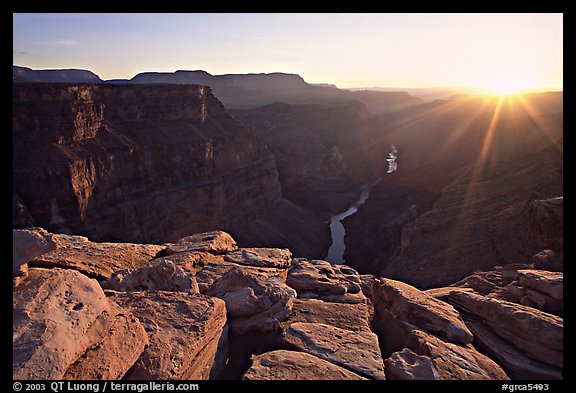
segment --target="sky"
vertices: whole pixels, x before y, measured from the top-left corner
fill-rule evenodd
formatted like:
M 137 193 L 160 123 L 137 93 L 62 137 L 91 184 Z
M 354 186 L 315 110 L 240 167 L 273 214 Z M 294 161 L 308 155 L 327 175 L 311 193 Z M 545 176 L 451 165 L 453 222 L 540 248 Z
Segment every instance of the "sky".
M 212 74 L 285 72 L 298 74 L 310 83 L 330 83 L 342 88 L 363 87 L 469 87 L 536 90 L 563 89 L 563 15 L 529 13 L 509 14 L 385 14 L 304 14 L 209 14 L 88 14 L 13 14 L 13 64 L 38 69 L 71 68 L 89 69 L 104 79 L 131 78 L 138 73 L 147 71 L 170 72 L 178 70 L 204 70 Z

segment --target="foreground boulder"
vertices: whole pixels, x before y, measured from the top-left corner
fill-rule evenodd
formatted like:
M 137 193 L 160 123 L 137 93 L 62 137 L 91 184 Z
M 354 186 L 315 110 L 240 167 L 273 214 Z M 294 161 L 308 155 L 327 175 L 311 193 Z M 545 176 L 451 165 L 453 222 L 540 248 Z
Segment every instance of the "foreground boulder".
M 284 340 L 298 350 L 306 352 L 332 363 L 352 370 L 362 376 L 373 379 L 385 379 L 384 365 L 379 346 L 377 337 L 374 333 L 362 332 L 356 332 L 320 323 L 298 323 L 291 324 L 283 334 Z
M 51 234 L 42 228 L 36 227 L 27 229 L 13 230 L 13 244 L 12 248 L 14 285 L 18 285 L 27 275 L 28 269 L 27 263 L 40 256 L 51 251 L 55 250 L 58 246 Z
M 385 360 L 385 364 L 386 378 L 389 380 L 439 380 L 440 378 L 430 358 L 426 356 L 422 356 L 415 353 L 411 350 L 406 348 L 401 351 L 393 353 L 389 358 Z
M 499 336 L 483 321 L 479 318 L 466 318 L 466 323 L 474 335 L 474 346 L 482 351 L 498 362 L 510 377 L 511 379 L 524 380 L 562 380 L 562 371 L 563 370 L 527 356 L 525 352 Z
M 518 270 L 518 284 L 526 288 L 529 288 L 540 292 L 556 300 L 563 301 L 563 273 L 559 272 L 551 272 L 539 270 Z
M 106 291 L 106 295 L 123 307 L 132 311 L 146 329 L 150 344 L 123 379 L 161 380 L 174 379 L 208 379 L 211 374 L 217 374 L 219 370 L 213 370 L 222 346 L 221 337 L 224 333 L 224 327 L 226 323 L 226 310 L 224 302 L 219 299 L 207 297 L 203 295 L 180 292 L 153 291 L 149 292 L 124 292 Z
M 558 368 L 563 368 L 563 322 L 562 318 L 538 310 L 531 307 L 479 295 L 474 293 L 455 290 L 448 295 L 447 300 L 460 309 L 483 320 L 497 335 L 520 349 L 532 358 Z
M 289 270 L 286 283 L 297 291 L 299 298 L 315 298 L 327 301 L 343 303 L 366 303 L 366 298 L 361 291 L 361 282 L 360 277 L 357 271 L 345 265 L 333 265 L 326 261 L 320 260 L 310 260 L 299 258 L 293 260 L 292 264 Z
M 108 289 L 125 292 L 130 291 L 151 291 L 156 290 L 189 292 L 194 293 L 199 293 L 198 285 L 193 272 L 189 270 L 184 266 L 177 265 L 172 261 L 165 259 L 156 259 L 151 262 L 137 269 L 126 269 L 115 272 L 111 278 L 101 283 L 102 287 Z
M 48 268 L 57 267 L 76 270 L 92 278 L 103 280 L 109 279 L 113 273 L 119 270 L 131 268 L 137 268 L 154 258 L 157 253 L 164 249 L 163 246 L 148 244 L 116 243 L 103 243 L 91 242 L 86 237 L 57 234 L 52 235 L 59 244 L 59 249 L 38 257 L 30 262 L 29 266 Z
M 139 322 L 135 320 L 132 315 L 108 300 L 97 282 L 74 270 L 30 268 L 29 277 L 13 291 L 13 379 L 34 379 L 38 380 L 72 378 L 84 379 L 101 375 L 114 379 L 121 378 L 134 361 L 142 352 L 147 342 L 147 336 Z M 86 370 L 75 371 L 73 364 L 79 361 L 85 362 Z
M 223 254 L 237 249 L 236 242 L 228 233 L 221 231 L 210 231 L 196 234 L 180 239 L 174 243 L 169 243 L 165 244 L 166 248 L 166 253 L 170 255 L 185 252 L 200 251 L 209 252 L 215 254 Z
M 287 269 L 268 268 L 248 266 L 224 261 L 222 256 L 213 256 L 216 258 L 220 257 L 222 260 L 213 260 L 207 263 L 195 276 L 199 287 L 200 293 L 206 294 L 213 285 L 219 280 L 229 271 L 234 268 L 239 269 L 250 275 L 260 276 L 265 278 L 272 277 L 278 277 L 283 282 L 285 282 L 287 273 Z
M 233 267 L 208 290 L 207 295 L 217 297 L 225 301 L 230 321 L 230 328 L 232 333 L 240 335 L 252 330 L 263 331 L 275 331 L 281 322 L 289 318 L 293 300 L 296 296 L 296 292 L 285 284 L 280 278 L 274 276 L 270 277 L 251 274 L 245 270 L 237 267 Z
M 475 349 L 471 344 L 473 337 L 457 311 L 445 302 L 438 303 L 428 294 L 401 282 L 382 278 L 376 280 L 373 287 L 374 315 L 374 327 L 379 339 L 383 354 L 390 356 L 394 353 L 408 348 L 418 355 L 427 357 L 431 359 L 440 379 L 445 380 L 467 380 L 508 379 L 507 375 L 499 365 Z
M 136 361 L 149 343 L 148 338 L 143 326 L 131 312 L 120 307 L 110 300 L 111 312 L 113 318 L 108 333 L 100 344 L 90 349 L 67 369 L 62 379 L 87 380 L 116 380 L 121 379 Z
M 292 255 L 289 249 L 271 248 L 244 248 L 229 252 L 225 255 L 224 260 L 238 264 L 245 265 L 263 267 L 285 268 L 289 267 L 292 259 Z
M 465 344 L 472 342 L 473 336 L 454 307 L 447 303 L 439 300 L 407 284 L 391 279 L 382 278 L 375 281 L 373 287 L 374 305 L 382 312 L 387 311 L 403 321 L 453 342 Z
M 283 350 L 277 350 L 252 357 L 253 363 L 243 376 L 244 380 L 364 380 L 367 379 L 348 370 L 320 358 L 304 352 L 298 352 Z
M 319 299 L 295 299 L 292 308 L 292 312 L 289 319 L 284 323 L 288 325 L 297 322 L 322 323 L 334 326 L 343 329 L 361 332 L 371 332 L 370 327 L 370 314 L 369 305 L 360 303 L 356 304 L 327 302 Z

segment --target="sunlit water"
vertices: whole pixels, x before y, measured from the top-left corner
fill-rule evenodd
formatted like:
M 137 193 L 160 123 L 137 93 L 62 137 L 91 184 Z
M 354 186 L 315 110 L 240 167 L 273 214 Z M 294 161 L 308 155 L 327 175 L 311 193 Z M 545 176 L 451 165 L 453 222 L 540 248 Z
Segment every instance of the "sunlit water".
M 391 146 L 391 151 L 388 155 L 388 158 L 385 160 L 387 161 L 389 166 L 388 169 L 387 173 L 391 173 L 397 170 L 398 165 L 396 161 L 398 151 L 394 145 Z

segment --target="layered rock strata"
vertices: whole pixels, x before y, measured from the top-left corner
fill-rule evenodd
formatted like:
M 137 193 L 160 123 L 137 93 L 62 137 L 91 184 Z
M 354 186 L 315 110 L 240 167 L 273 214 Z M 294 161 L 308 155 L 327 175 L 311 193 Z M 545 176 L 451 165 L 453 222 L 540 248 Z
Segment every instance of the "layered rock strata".
M 36 224 L 53 232 L 85 235 L 93 240 L 150 243 L 172 242 L 192 233 L 223 228 L 246 237 L 246 245 L 252 233 L 262 226 L 271 227 L 261 245 L 292 248 L 299 253 L 320 256 L 328 246 L 330 239 L 328 226 L 312 213 L 283 199 L 274 157 L 253 130 L 244 126 L 230 116 L 208 87 L 193 85 L 137 85 L 21 83 L 13 87 L 13 161 L 14 191 L 21 200 L 15 206 L 28 211 Z

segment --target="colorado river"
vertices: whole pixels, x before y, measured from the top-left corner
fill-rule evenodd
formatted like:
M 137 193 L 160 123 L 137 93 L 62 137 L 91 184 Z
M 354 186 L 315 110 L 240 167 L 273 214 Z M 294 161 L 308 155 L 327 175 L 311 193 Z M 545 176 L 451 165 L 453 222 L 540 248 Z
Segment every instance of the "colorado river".
M 344 212 L 334 216 L 331 219 L 330 227 L 332 240 L 332 244 L 328 252 L 326 259 L 329 262 L 333 264 L 340 264 L 344 263 L 344 259 L 343 259 L 345 247 L 344 239 L 345 233 L 345 229 L 341 221 L 345 218 L 355 213 L 361 205 L 365 203 L 372 188 L 377 182 L 371 184 L 362 186 L 361 189 L 361 195 L 357 202 L 352 205 L 349 209 Z
M 365 203 L 373 186 L 379 182 L 379 180 L 374 183 L 362 186 L 360 198 L 349 208 L 344 212 L 334 216 L 332 216 L 330 226 L 332 242 L 325 260 L 333 264 L 340 264 L 344 263 L 344 256 L 345 244 L 344 240 L 345 234 L 345 229 L 341 221 L 345 218 L 355 213 L 361 205 Z M 393 144 L 386 160 L 388 163 L 388 169 L 387 173 L 391 173 L 397 170 L 397 162 L 396 162 L 398 150 Z

